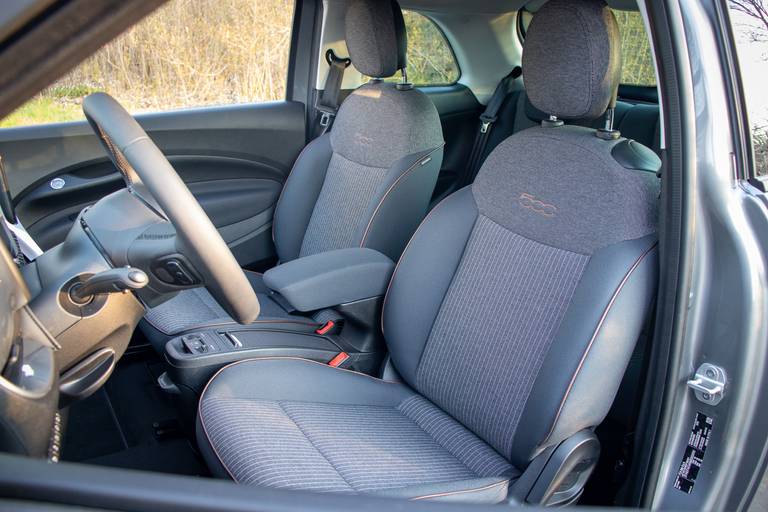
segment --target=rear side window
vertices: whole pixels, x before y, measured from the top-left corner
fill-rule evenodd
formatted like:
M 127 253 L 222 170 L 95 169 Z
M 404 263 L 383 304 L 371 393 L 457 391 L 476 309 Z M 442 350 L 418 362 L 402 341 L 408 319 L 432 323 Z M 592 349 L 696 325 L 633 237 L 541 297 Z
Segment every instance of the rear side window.
M 408 40 L 407 68 L 408 74 L 408 79 L 416 85 L 446 85 L 455 83 L 460 78 L 460 71 L 453 52 L 448 42 L 442 32 L 432 20 L 423 15 L 413 11 L 403 10 Z
M 622 75 L 621 82 L 624 84 L 646 86 L 656 86 L 656 81 L 652 53 L 650 45 L 641 14 L 636 11 L 623 11 L 613 10 L 619 26 L 622 46 Z
M 618 22 L 622 46 L 622 73 L 621 84 L 656 87 L 656 83 L 652 52 L 641 14 L 636 11 L 622 11 L 613 9 L 613 12 Z M 527 30 L 535 14 L 525 11 L 520 11 L 518 18 L 517 29 L 519 37 L 523 42 Z

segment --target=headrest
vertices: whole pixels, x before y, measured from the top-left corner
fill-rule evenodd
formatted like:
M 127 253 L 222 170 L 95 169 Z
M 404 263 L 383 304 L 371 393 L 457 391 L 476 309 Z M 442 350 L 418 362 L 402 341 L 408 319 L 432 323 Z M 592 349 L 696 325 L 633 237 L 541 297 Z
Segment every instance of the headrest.
M 535 107 L 549 115 L 564 119 L 593 119 L 601 116 L 607 108 L 615 103 L 620 78 L 621 66 L 620 38 L 618 25 L 612 12 L 603 0 L 550 0 L 535 14 L 526 35 L 522 63 L 524 80 L 527 94 Z
M 385 78 L 393 75 L 406 66 L 407 39 L 403 15 L 398 3 L 394 0 L 351 0 L 347 9 L 345 21 L 346 42 L 351 60 L 356 69 L 366 76 Z

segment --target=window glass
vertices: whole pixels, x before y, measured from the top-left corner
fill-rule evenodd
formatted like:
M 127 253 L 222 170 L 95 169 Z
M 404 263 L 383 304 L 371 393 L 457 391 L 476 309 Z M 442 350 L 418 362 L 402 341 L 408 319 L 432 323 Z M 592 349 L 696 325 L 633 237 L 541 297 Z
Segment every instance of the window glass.
M 416 85 L 438 85 L 453 84 L 458 80 L 460 75 L 459 68 L 452 50 L 448 42 L 441 31 L 432 20 L 416 12 L 405 10 L 403 11 L 408 39 L 407 69 L 408 73 L 408 79 Z
M 285 98 L 286 82 L 294 0 L 172 0 L 113 41 L 106 45 L 68 74 L 0 122 L 0 127 L 69 121 L 83 119 L 81 105 L 83 97 L 94 91 L 104 91 L 114 96 L 131 112 L 159 111 L 178 108 L 276 100 Z
M 768 176 L 768 97 L 765 93 L 765 88 L 768 81 L 768 1 L 764 0 L 745 1 L 737 0 L 729 0 L 730 15 L 738 56 L 742 82 L 752 136 L 755 172 L 759 176 Z
M 641 14 L 636 11 L 625 11 L 613 10 L 619 26 L 622 46 L 622 72 L 621 83 L 626 84 L 648 86 L 656 86 L 656 81 L 653 60 L 651 49 Z
M 650 44 L 646 33 L 641 14 L 636 11 L 627 11 L 613 10 L 619 26 L 622 48 L 622 74 L 621 83 L 626 84 L 648 86 L 656 86 L 656 81 L 653 60 Z M 527 11 L 521 11 L 517 27 L 518 33 L 523 40 L 534 15 Z

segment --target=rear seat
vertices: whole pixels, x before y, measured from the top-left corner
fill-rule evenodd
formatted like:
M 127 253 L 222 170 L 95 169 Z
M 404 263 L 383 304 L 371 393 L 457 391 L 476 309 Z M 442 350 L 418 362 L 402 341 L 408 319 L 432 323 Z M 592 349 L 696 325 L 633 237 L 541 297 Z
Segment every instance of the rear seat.
M 533 107 L 523 89 L 509 93 L 502 104 L 498 114 L 498 119 L 494 124 L 489 134 L 487 144 L 481 159 L 481 163 L 497 145 L 511 135 L 521 130 L 537 125 L 546 118 L 545 114 Z M 633 103 L 620 99 L 617 103 L 614 115 L 614 125 L 624 137 L 634 140 L 652 149 L 658 154 L 660 150 L 659 111 L 658 105 L 646 103 Z M 603 119 L 592 122 L 569 121 L 569 123 L 597 128 L 603 125 Z

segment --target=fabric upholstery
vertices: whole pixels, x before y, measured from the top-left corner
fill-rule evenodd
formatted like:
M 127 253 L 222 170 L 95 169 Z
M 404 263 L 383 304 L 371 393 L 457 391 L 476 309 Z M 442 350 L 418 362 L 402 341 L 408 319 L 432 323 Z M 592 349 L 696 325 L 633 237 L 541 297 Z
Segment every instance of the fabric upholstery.
M 325 492 L 360 493 L 401 492 L 410 488 L 427 492 L 437 486 L 448 492 L 467 491 L 480 484 L 485 486 L 507 482 L 519 473 L 506 460 L 449 416 L 402 384 L 390 383 L 309 361 L 273 358 L 242 362 L 224 369 L 211 382 L 201 398 L 198 436 L 202 443 L 212 447 L 218 460 L 237 482 Z M 314 386 L 322 378 L 323 387 Z
M 615 142 L 598 139 L 590 128 L 570 127 L 536 127 L 520 132 L 499 145 L 484 164 L 474 184 L 440 203 L 417 231 L 398 264 L 385 301 L 383 326 L 393 363 L 405 381 L 522 468 L 541 449 L 584 427 L 597 425 L 607 412 L 649 307 L 655 284 L 655 260 L 649 257 L 634 275 L 632 287 L 624 282 L 638 260 L 655 242 L 659 185 L 655 173 L 627 170 L 610 157 Z M 599 368 L 600 390 L 596 393 L 593 381 L 573 394 L 573 382 L 585 382 L 587 368 Z M 518 200 L 526 190 L 532 198 L 554 202 L 556 210 Z M 614 326 L 604 318 L 624 318 L 626 329 Z M 628 303 L 637 303 L 639 310 L 612 309 Z
M 213 379 L 201 399 L 199 436 L 234 478 L 267 485 L 344 492 L 369 492 L 414 498 L 426 496 L 500 500 L 500 490 L 544 448 L 603 421 L 654 297 L 656 280 L 655 237 L 659 188 L 655 173 L 626 169 L 612 157 L 612 148 L 621 141 L 600 140 L 588 127 L 531 127 L 499 144 L 483 165 L 474 184 L 450 196 L 431 211 L 402 253 L 385 298 L 382 323 L 393 366 L 404 382 L 391 383 L 307 362 L 261 360 L 230 366 Z M 587 0 L 575 2 L 571 14 L 586 28 L 606 28 L 604 5 Z M 539 27 L 562 20 L 563 1 L 553 0 L 553 9 L 538 11 Z M 568 53 L 569 39 L 555 38 L 550 41 L 554 53 Z M 574 84 L 587 89 L 591 81 Z M 547 64 L 534 58 L 534 67 Z
M 425 347 L 417 372 L 417 389 L 496 448 L 500 453 L 508 457 L 524 404 L 587 261 L 587 256 L 558 249 L 519 236 L 481 214 L 477 220 L 463 257 L 443 302 Z M 467 361 L 465 365 L 457 365 L 456 361 Z
M 214 325 L 232 322 L 231 318 L 205 288 L 196 288 L 182 291 L 172 298 L 158 306 L 148 309 L 144 319 L 163 333 L 172 334 L 186 330 L 189 326 L 204 325 Z M 270 301 L 262 300 L 262 297 L 270 291 L 263 283 L 263 275 L 253 272 L 245 272 L 246 276 L 254 290 L 259 296 L 262 315 L 284 315 L 277 311 L 270 305 Z
M 196 288 L 182 291 L 166 302 L 147 310 L 141 324 L 142 329 L 152 345 L 158 352 L 163 353 L 165 345 L 170 338 L 187 331 L 204 329 L 213 326 L 224 326 L 234 323 L 233 319 L 224 311 L 205 288 Z M 313 329 L 318 322 L 310 318 L 288 313 L 269 296 L 270 290 L 264 285 L 262 274 L 246 271 L 245 273 L 254 289 L 260 302 L 261 312 L 257 322 L 284 324 L 289 321 L 302 331 L 307 331 L 306 325 Z
M 621 242 L 598 250 L 592 256 L 572 297 L 571 303 L 551 343 L 551 354 L 542 365 L 519 424 L 512 451 L 512 461 L 522 465 L 534 456 L 541 446 L 559 443 L 570 433 L 598 424 L 608 412 L 633 349 L 635 340 L 625 333 L 639 333 L 647 316 L 636 312 L 649 310 L 655 289 L 658 273 L 657 239 L 653 234 L 639 239 Z M 563 389 L 571 389 L 567 394 L 563 395 Z
M 435 207 L 420 226 L 407 246 L 395 270 L 384 301 L 382 319 L 382 329 L 395 367 L 406 382 L 413 386 L 417 383 L 416 372 L 428 337 L 451 283 L 475 224 L 477 212 L 470 188 L 466 187 L 449 196 Z
M 369 167 L 388 168 L 402 157 L 442 146 L 444 141 L 438 112 L 430 99 L 418 89 L 400 90 L 393 83 L 374 81 L 361 86 L 348 96 L 341 106 L 331 134 L 331 144 L 334 152 L 360 165 Z
M 384 78 L 394 75 L 396 71 L 406 66 L 407 37 L 402 12 L 395 0 L 352 0 L 348 6 L 345 21 L 346 44 L 353 64 L 359 72 L 367 76 Z
M 596 118 L 602 115 L 616 97 L 621 71 L 621 58 L 619 29 L 615 17 L 603 0 L 550 0 L 536 13 L 527 32 L 522 61 L 523 74 L 527 92 L 533 105 L 547 114 L 565 119 Z M 564 41 L 568 44 L 552 44 L 556 40 Z
M 273 220 L 273 238 L 279 261 L 290 261 L 299 257 L 306 231 L 322 189 L 333 153 L 329 134 L 325 134 L 311 141 L 299 155 L 284 185 L 277 204 Z
M 325 180 L 305 234 L 299 256 L 303 257 L 320 253 L 326 251 L 359 245 L 359 227 L 365 220 L 364 215 L 387 173 L 387 168 L 368 167 L 349 160 L 337 153 L 334 153 L 329 164 Z
M 378 82 L 367 84 L 358 89 L 344 101 L 335 122 L 330 141 L 332 153 L 323 184 L 306 227 L 299 256 L 303 257 L 330 250 L 359 246 L 371 247 L 396 259 L 415 225 L 424 215 L 439 171 L 443 141 L 439 117 L 433 104 L 424 94 L 416 90 L 400 91 L 393 84 Z M 393 190 L 399 193 L 406 191 L 413 203 L 399 210 L 399 215 L 377 216 L 383 206 L 387 212 L 394 197 Z M 371 237 L 365 235 L 377 231 L 384 222 L 394 227 L 388 236 Z M 400 178 L 418 173 L 420 180 Z
M 472 188 L 480 212 L 518 234 L 545 244 L 584 254 L 590 254 L 598 248 L 624 240 L 639 238 L 655 232 L 657 219 L 658 179 L 653 172 L 628 172 L 613 159 L 609 150 L 621 140 L 606 141 L 594 136 L 594 130 L 576 126 L 534 127 L 517 134 L 496 148 L 487 159 Z M 510 173 L 510 162 L 515 162 L 515 171 Z

